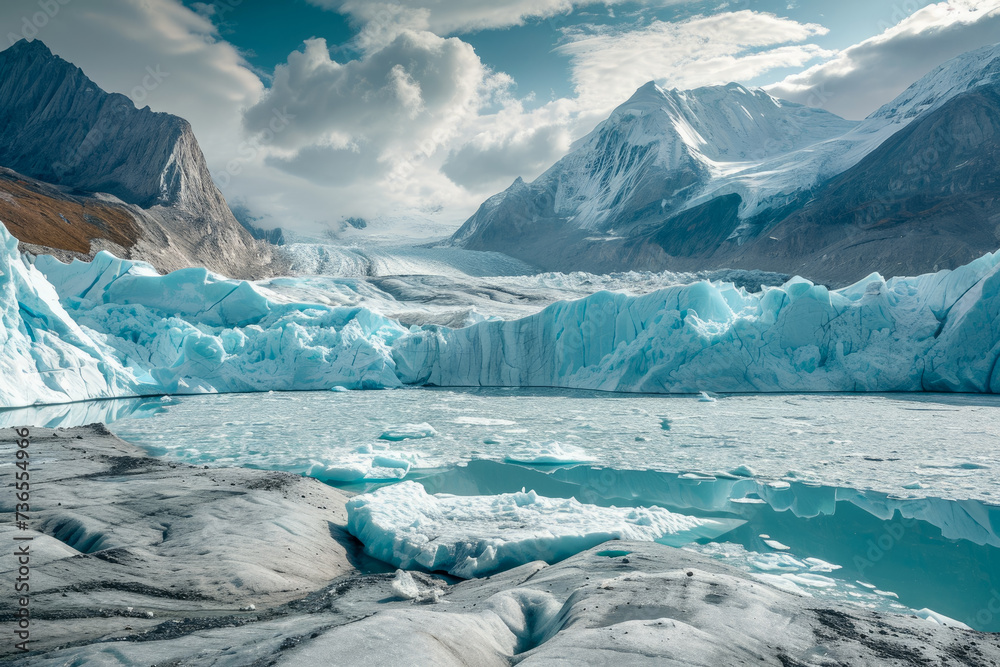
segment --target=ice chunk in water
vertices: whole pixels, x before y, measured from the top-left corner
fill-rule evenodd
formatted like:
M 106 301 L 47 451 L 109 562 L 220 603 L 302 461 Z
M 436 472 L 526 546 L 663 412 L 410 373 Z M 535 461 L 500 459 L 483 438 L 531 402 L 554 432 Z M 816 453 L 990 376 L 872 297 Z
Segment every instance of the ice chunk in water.
M 914 613 L 919 617 L 939 625 L 967 630 L 972 630 L 972 628 L 966 624 L 927 608 L 923 608 Z
M 390 441 L 400 441 L 408 439 L 419 439 L 432 437 L 437 435 L 437 431 L 429 424 L 425 422 L 417 424 L 406 424 L 388 429 L 379 436 L 379 439 Z
M 659 507 L 619 508 L 583 504 L 573 499 L 544 498 L 532 491 L 488 496 L 430 495 L 416 482 L 402 482 L 351 499 L 348 503 L 348 529 L 363 543 L 367 554 L 402 568 L 423 568 L 468 578 L 480 576 L 537 560 L 555 562 L 609 540 L 618 539 L 652 541 L 678 546 L 702 538 L 720 536 L 745 522 L 738 520 L 696 518 L 675 513 Z
M 523 443 L 510 452 L 504 459 L 509 462 L 539 465 L 553 465 L 589 462 L 595 460 L 584 449 L 570 445 L 564 445 L 554 441 L 537 444 L 533 443 Z
M 780 551 L 785 551 L 790 550 L 788 546 L 776 540 L 770 539 L 765 539 L 764 542 L 767 546 L 773 549 Z

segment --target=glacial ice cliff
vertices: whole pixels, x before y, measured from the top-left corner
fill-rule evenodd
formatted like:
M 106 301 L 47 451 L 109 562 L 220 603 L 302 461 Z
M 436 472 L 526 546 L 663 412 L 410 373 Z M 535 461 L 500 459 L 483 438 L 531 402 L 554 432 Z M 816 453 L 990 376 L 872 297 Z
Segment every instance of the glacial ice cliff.
M 71 318 L 61 305 L 55 289 L 39 271 L 19 257 L 16 240 L 0 224 L 0 407 L 24 406 L 39 403 L 62 403 L 93 398 L 135 395 L 139 390 L 133 376 Z
M 430 328 L 398 340 L 392 351 L 402 383 L 450 386 L 543 386 L 660 393 L 710 391 L 728 392 L 819 391 L 938 391 L 993 392 L 1000 390 L 996 362 L 1000 349 L 1000 255 L 989 254 L 959 269 L 911 278 L 884 279 L 876 273 L 850 287 L 835 291 L 799 278 L 754 294 L 729 284 L 703 282 L 668 288 L 635 298 L 604 291 L 576 301 L 557 303 L 536 315 L 509 322 L 487 322 L 463 329 Z
M 182 269 L 161 277 L 151 266 L 99 253 L 92 262 L 62 263 L 49 256 L 38 256 L 33 265 L 17 253 L 17 241 L 0 226 L 0 341 L 3 345 L 0 355 L 0 406 L 7 407 L 121 396 L 330 388 L 338 385 L 356 389 L 398 386 L 389 350 L 392 341 L 406 331 L 398 324 L 363 308 L 342 308 L 303 303 L 272 303 L 250 283 L 225 279 L 200 268 Z
M 0 231 L 0 309 L 2 320 L 0 408 L 116 396 L 334 388 L 389 388 L 411 383 L 456 386 L 542 386 L 642 392 L 921 391 L 997 392 L 1000 384 L 996 363 L 1000 350 L 1000 254 L 989 254 L 957 270 L 886 281 L 876 274 L 836 292 L 799 278 L 753 294 L 730 283 L 705 281 L 669 287 L 639 297 L 602 291 L 579 300 L 555 303 L 537 314 L 511 321 L 485 321 L 458 330 L 433 326 L 407 328 L 366 308 L 276 302 L 252 283 L 225 279 L 203 269 L 183 269 L 161 277 L 150 266 L 100 253 L 93 262 L 65 264 L 44 255 L 31 262 L 18 254 L 16 242 L 5 230 Z

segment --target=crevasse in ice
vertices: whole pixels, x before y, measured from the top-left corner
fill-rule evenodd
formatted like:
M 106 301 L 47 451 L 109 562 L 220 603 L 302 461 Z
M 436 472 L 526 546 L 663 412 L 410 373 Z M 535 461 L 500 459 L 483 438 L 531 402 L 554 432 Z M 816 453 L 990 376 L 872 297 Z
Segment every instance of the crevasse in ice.
M 701 282 L 664 288 L 638 297 L 602 291 L 579 300 L 555 303 L 537 314 L 511 321 L 486 321 L 460 329 L 427 326 L 410 330 L 366 308 L 276 302 L 251 283 L 226 279 L 199 268 L 183 269 L 161 277 L 150 266 L 99 253 L 92 262 L 63 263 L 44 255 L 32 263 L 18 254 L 16 240 L 0 227 L 0 377 L 0 407 L 149 394 L 348 388 L 389 388 L 411 383 L 458 386 L 545 386 L 645 392 L 920 391 L 997 392 L 1000 387 L 996 361 L 1000 351 L 1000 256 L 992 253 L 956 270 L 886 281 L 877 274 L 835 292 L 800 278 L 752 294 L 727 282 Z

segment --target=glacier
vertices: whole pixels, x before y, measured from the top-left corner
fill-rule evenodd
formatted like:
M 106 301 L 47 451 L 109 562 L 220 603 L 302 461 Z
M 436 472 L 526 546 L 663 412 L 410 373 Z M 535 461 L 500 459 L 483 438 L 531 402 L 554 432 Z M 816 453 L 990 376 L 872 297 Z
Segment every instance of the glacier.
M 453 386 L 556 387 L 655 393 L 744 392 L 926 391 L 997 392 L 1000 388 L 996 362 L 1000 351 L 1000 255 L 989 254 L 959 269 L 910 278 L 883 279 L 878 273 L 836 292 L 798 277 L 753 294 L 730 283 L 703 282 L 671 287 L 636 297 L 604 291 L 583 299 L 553 304 L 538 314 L 513 321 L 482 323 L 462 329 L 427 327 L 395 341 L 392 352 L 402 383 Z
M 461 329 L 430 325 L 408 327 L 366 307 L 329 305 L 277 298 L 265 287 L 191 267 L 160 276 L 151 266 L 101 253 L 91 262 L 65 264 L 49 256 L 19 255 L 16 240 L 4 228 L 0 233 L 2 339 L 5 344 L 0 364 L 7 382 L 0 391 L 0 408 L 98 398 L 221 392 L 394 388 L 404 385 L 554 387 L 661 393 L 736 392 L 904 391 L 998 392 L 1000 384 L 996 361 L 1000 353 L 1000 255 L 990 253 L 958 270 L 887 280 L 876 274 L 836 292 L 798 277 L 753 293 L 730 282 L 704 280 L 669 286 L 642 295 L 602 291 L 571 301 L 556 302 L 533 314 L 511 320 L 483 316 Z
M 72 319 L 60 303 L 55 289 L 35 267 L 19 258 L 17 240 L 0 226 L 0 350 L 0 375 L 4 380 L 0 385 L 0 407 L 24 406 L 39 403 L 62 403 L 87 399 L 134 395 L 140 391 L 134 377 L 90 335 Z
M 203 268 L 181 269 L 161 277 L 149 264 L 119 259 L 103 251 L 90 262 L 63 263 L 50 256 L 20 257 L 16 239 L 0 228 L 3 321 L 0 338 L 6 344 L 0 362 L 4 377 L 13 379 L 0 389 L 0 406 L 8 407 L 45 403 L 61 403 L 98 398 L 151 395 L 331 388 L 338 386 L 357 389 L 399 387 L 388 348 L 394 339 L 407 331 L 397 323 L 363 308 L 332 307 L 318 304 L 273 302 L 249 282 L 225 279 Z

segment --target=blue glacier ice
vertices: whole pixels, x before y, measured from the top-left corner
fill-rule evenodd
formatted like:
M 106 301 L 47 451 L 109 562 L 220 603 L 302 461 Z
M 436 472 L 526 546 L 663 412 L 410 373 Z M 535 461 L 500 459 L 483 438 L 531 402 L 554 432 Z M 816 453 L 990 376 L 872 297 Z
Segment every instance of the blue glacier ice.
M 153 393 L 185 393 L 347 388 L 366 389 L 398 386 L 388 346 L 406 331 L 396 323 L 366 309 L 333 307 L 316 304 L 272 302 L 248 282 L 224 279 L 202 268 L 182 269 L 161 277 L 148 265 L 124 261 L 102 252 L 89 264 L 75 261 L 68 266 L 49 256 L 38 257 L 35 264 L 57 288 L 62 302 L 83 328 L 96 338 Z
M 536 386 L 660 393 L 682 392 L 923 391 L 997 392 L 1000 386 L 996 362 L 1000 349 L 1000 254 L 989 254 L 959 269 L 911 278 L 884 279 L 876 273 L 849 287 L 834 291 L 800 278 L 752 294 L 729 283 L 701 282 L 667 288 L 637 297 L 603 291 L 582 299 L 554 304 L 537 314 L 514 321 L 487 322 L 461 329 L 429 327 L 397 340 L 392 350 L 399 376 L 403 383 L 445 386 Z
M 92 262 L 62 263 L 51 257 L 21 258 L 15 241 L 4 228 L 0 232 L 2 339 L 0 408 L 117 396 L 335 388 L 392 388 L 400 385 L 558 387 L 657 393 L 851 391 L 937 391 L 992 392 L 1000 391 L 1000 268 L 1000 255 L 989 254 L 957 270 L 886 281 L 878 273 L 836 292 L 799 278 L 753 293 L 727 282 L 700 282 L 663 288 L 640 296 L 602 291 L 581 299 L 554 303 L 538 313 L 511 321 L 493 319 L 457 329 L 429 325 L 408 328 L 367 308 L 280 301 L 254 283 L 227 279 L 200 268 L 182 269 L 161 277 L 148 265 L 99 253 Z
M 134 395 L 140 390 L 133 376 L 93 337 L 75 322 L 61 305 L 55 289 L 37 269 L 20 257 L 16 241 L 0 224 L 0 379 L 0 407 L 31 405 L 37 403 L 62 403 L 86 399 Z
M 5 381 L 0 393 L 0 407 L 27 405 L 37 402 L 56 403 L 103 397 L 187 393 L 347 388 L 364 389 L 398 387 L 389 345 L 406 330 L 394 322 L 363 308 L 343 308 L 304 303 L 274 303 L 250 283 L 225 279 L 200 268 L 182 269 L 161 277 L 149 264 L 122 260 L 102 251 L 93 261 L 64 264 L 49 256 L 36 257 L 33 266 L 18 255 L 16 241 L 2 228 L 3 253 L 0 264 L 3 275 L 3 325 L 0 336 L 11 340 L 0 360 Z

